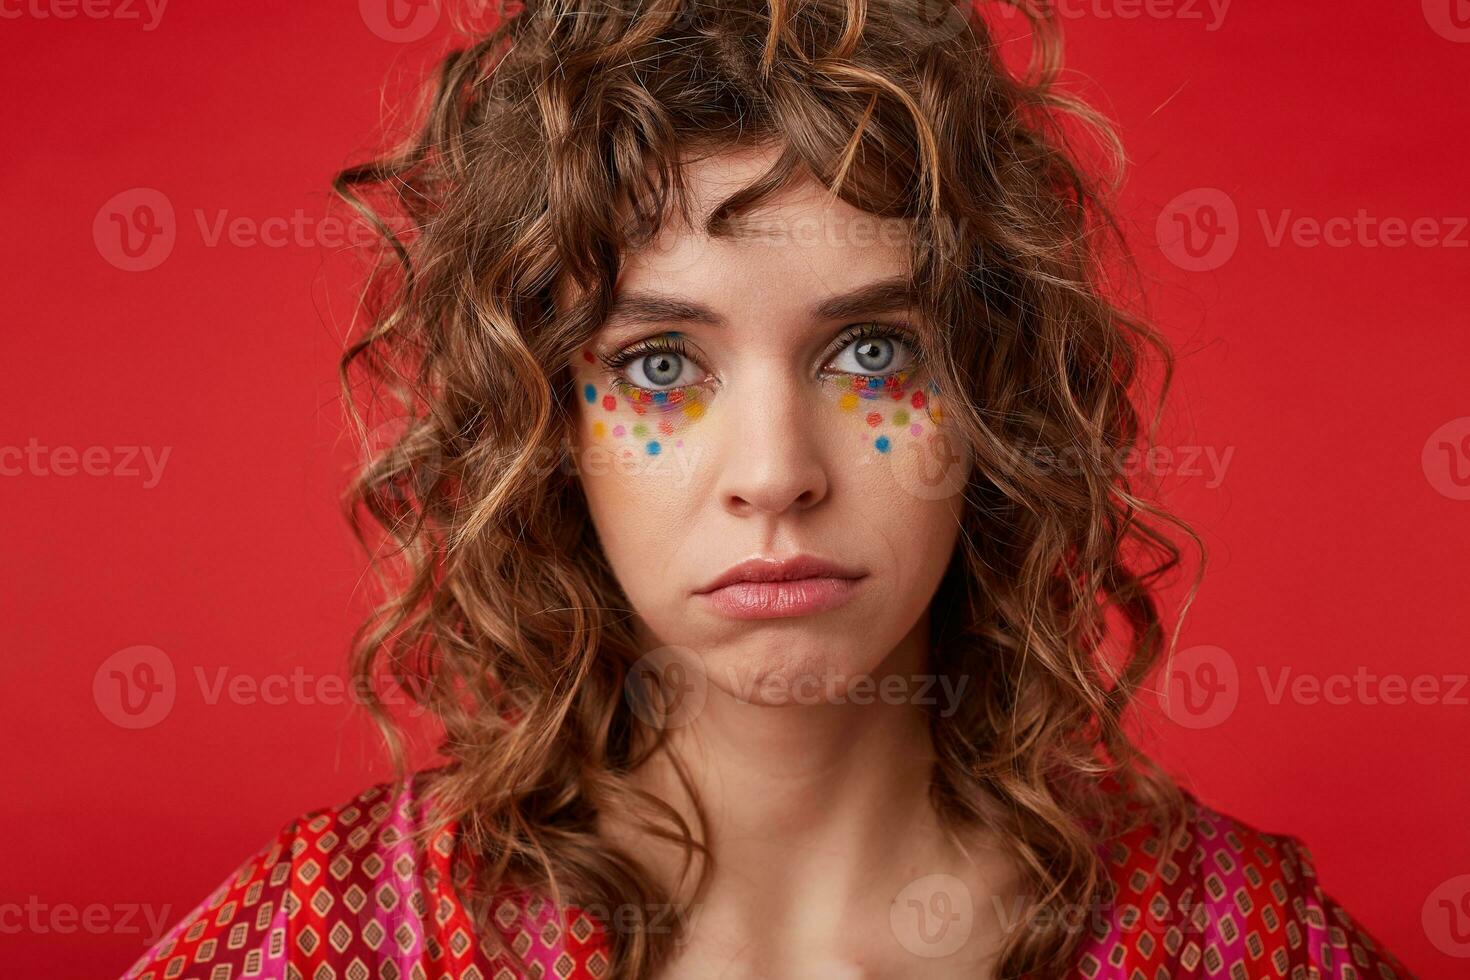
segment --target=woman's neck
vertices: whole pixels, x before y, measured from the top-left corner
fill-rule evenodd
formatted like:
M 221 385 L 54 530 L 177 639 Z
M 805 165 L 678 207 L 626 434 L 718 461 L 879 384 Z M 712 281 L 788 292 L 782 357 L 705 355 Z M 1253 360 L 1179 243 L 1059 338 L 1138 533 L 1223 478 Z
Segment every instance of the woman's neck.
M 1002 879 L 999 851 L 990 851 L 981 837 L 962 855 L 933 808 L 929 793 L 935 757 L 926 705 L 914 697 L 835 697 L 783 706 L 747 703 L 710 683 L 706 702 L 693 722 L 670 731 L 664 750 L 656 753 L 633 775 L 634 785 L 673 806 L 698 834 L 696 811 L 676 772 L 674 757 L 683 763 L 707 820 L 705 842 L 713 858 L 713 874 L 706 894 L 693 898 L 693 874 L 680 885 L 683 848 L 648 838 L 619 816 L 605 816 L 599 830 L 639 859 L 681 903 L 693 902 L 685 915 L 697 940 L 721 937 L 749 952 L 749 943 L 759 943 L 761 958 L 813 957 L 830 966 L 866 944 L 871 919 L 886 923 L 890 905 L 910 883 L 933 874 L 969 876 L 978 866 L 986 879 Z M 873 681 L 901 676 L 912 695 L 925 667 L 927 636 L 922 624 L 874 672 Z M 896 944 L 885 928 L 865 960 L 889 959 L 876 951 Z M 972 893 L 974 903 L 990 898 Z

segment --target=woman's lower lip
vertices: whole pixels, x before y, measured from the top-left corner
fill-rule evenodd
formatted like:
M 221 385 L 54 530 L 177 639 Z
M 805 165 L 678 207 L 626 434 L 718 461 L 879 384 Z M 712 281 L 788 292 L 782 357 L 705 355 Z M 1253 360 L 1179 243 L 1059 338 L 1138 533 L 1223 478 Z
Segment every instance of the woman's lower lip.
M 739 582 L 702 595 L 720 612 L 734 619 L 762 619 L 791 617 L 814 614 L 836 608 L 847 602 L 858 588 L 861 578 L 812 577 L 778 582 Z

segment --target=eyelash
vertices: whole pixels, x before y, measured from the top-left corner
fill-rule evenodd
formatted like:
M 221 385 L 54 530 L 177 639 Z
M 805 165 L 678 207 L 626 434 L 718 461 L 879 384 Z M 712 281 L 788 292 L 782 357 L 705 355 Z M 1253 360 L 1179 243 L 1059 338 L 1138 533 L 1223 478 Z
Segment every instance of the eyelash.
M 626 397 L 636 393 L 666 393 L 683 390 L 695 386 L 691 385 L 669 388 L 646 388 L 630 381 L 621 373 L 624 367 L 642 357 L 660 353 L 671 352 L 695 363 L 699 363 L 683 339 L 676 334 L 664 334 L 637 342 L 612 355 L 599 355 L 598 359 L 612 375 L 611 388 Z M 869 339 L 886 339 L 898 341 L 908 347 L 912 355 L 909 366 L 890 373 L 896 375 L 907 375 L 922 358 L 921 348 L 917 337 L 907 325 L 876 322 L 866 322 L 848 327 L 834 340 L 824 359 L 824 365 L 854 343 Z M 858 377 L 884 377 L 884 375 L 836 371 L 828 373 Z
M 622 370 L 625 366 L 642 357 L 653 354 L 671 352 L 698 363 L 681 337 L 666 334 L 642 340 L 610 356 L 599 356 L 599 360 L 612 375 L 611 387 L 621 395 L 630 396 L 636 393 L 647 392 L 651 393 L 677 391 L 683 388 L 650 389 L 635 384 L 623 376 Z

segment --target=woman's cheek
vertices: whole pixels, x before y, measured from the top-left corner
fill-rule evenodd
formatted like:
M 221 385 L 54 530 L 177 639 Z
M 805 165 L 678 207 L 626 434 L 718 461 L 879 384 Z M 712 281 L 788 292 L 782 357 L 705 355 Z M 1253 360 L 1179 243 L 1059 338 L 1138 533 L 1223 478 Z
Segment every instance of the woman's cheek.
M 854 431 L 860 432 L 863 445 L 868 453 L 876 455 L 893 454 L 914 443 L 927 442 L 937 434 L 944 417 L 937 384 L 914 369 L 885 376 L 833 375 L 824 382 L 839 414 L 852 420 Z
M 861 462 L 886 464 L 884 486 L 896 490 L 916 504 L 956 505 L 969 479 L 970 457 L 952 436 L 939 395 L 939 385 L 926 371 L 918 367 L 878 378 L 859 376 L 833 376 L 827 380 L 834 411 L 845 419 L 855 434 Z
M 905 503 L 954 507 L 960 502 L 970 473 L 970 458 L 948 427 L 938 384 L 918 369 L 883 377 L 835 376 L 827 381 L 835 410 L 853 430 L 860 462 L 882 464 L 880 482 L 872 486 L 875 492 L 893 492 Z
M 583 410 L 584 449 L 599 451 L 625 461 L 652 460 L 683 449 L 683 435 L 705 416 L 706 407 L 701 390 L 691 388 L 665 392 L 619 391 L 599 371 L 580 370 L 578 374 Z M 591 355 L 584 352 L 584 359 L 591 359 Z

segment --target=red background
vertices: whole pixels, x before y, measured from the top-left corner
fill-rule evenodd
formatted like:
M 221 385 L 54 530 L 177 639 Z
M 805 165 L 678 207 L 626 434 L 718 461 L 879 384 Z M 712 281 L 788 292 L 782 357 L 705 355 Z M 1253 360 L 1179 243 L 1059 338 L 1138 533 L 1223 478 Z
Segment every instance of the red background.
M 366 728 L 337 697 L 209 701 L 196 677 L 337 674 L 362 603 L 354 595 L 362 564 L 334 502 L 346 473 L 333 373 L 348 302 L 338 251 L 319 232 L 330 175 L 375 139 L 383 79 L 417 77 L 443 38 L 385 39 L 371 3 L 169 4 L 155 27 L 119 16 L 62 18 L 63 0 L 6 0 L 0 33 L 7 97 L 3 446 L 171 448 L 161 479 L 26 472 L 2 477 L 5 793 L 0 795 L 0 905 L 108 909 L 97 929 L 47 917 L 41 930 L 0 916 L 0 961 L 7 976 L 116 976 L 143 950 L 148 928 L 123 909 L 142 905 L 173 923 L 297 812 L 343 800 L 385 774 Z M 1118 122 L 1134 165 L 1122 204 L 1163 327 L 1182 355 L 1165 445 L 1233 452 L 1223 478 L 1171 472 L 1169 502 L 1197 525 L 1214 557 L 1179 648 L 1221 647 L 1238 674 L 1237 707 L 1200 728 L 1158 720 L 1159 753 L 1210 803 L 1260 827 L 1299 835 L 1313 848 L 1324 885 L 1423 977 L 1464 976 L 1470 943 L 1456 945 L 1432 896 L 1460 899 L 1470 887 L 1470 787 L 1465 774 L 1470 691 L 1426 705 L 1272 699 L 1257 670 L 1438 677 L 1443 695 L 1466 670 L 1465 556 L 1470 553 L 1470 504 L 1448 465 L 1470 468 L 1469 420 L 1430 441 L 1440 427 L 1469 415 L 1470 233 L 1448 219 L 1465 216 L 1470 45 L 1444 3 L 1232 4 L 1217 29 L 1195 1 L 1072 0 L 1066 21 L 1072 84 Z M 1155 241 L 1156 218 L 1179 194 L 1218 188 L 1238 210 L 1229 260 L 1205 272 L 1179 267 Z M 177 671 L 176 703 L 156 724 L 129 730 L 92 681 L 107 657 L 138 644 L 160 648 Z M 154 269 L 126 272 L 93 223 L 117 194 L 141 187 L 161 191 L 175 211 L 176 244 Z M 1439 244 L 1272 245 L 1266 227 L 1291 216 L 1433 219 Z M 208 236 L 218 218 L 289 219 L 300 209 L 306 230 L 279 246 Z

